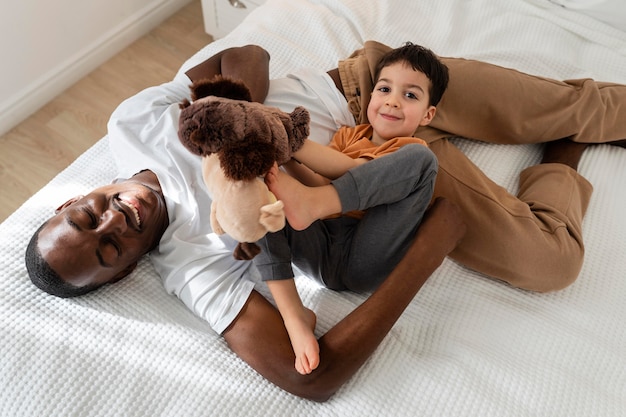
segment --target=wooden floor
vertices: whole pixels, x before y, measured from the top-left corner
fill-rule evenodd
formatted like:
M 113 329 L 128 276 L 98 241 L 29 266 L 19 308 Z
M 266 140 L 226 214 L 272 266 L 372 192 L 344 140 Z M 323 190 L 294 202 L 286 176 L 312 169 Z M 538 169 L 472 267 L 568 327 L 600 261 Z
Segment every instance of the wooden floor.
M 25 201 L 86 150 L 105 135 L 108 118 L 119 103 L 144 88 L 171 80 L 184 61 L 212 40 L 204 31 L 200 0 L 195 0 L 151 32 L 128 47 L 71 87 L 30 117 L 0 138 L 0 222 L 4 220 Z

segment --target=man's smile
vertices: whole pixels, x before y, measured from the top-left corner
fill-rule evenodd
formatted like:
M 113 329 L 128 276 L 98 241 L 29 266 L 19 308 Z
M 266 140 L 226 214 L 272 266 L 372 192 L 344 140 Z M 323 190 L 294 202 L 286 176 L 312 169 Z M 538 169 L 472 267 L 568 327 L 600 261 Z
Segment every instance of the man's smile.
M 135 223 L 136 229 L 141 229 L 142 221 L 141 206 L 138 200 L 130 198 L 126 196 L 119 196 L 119 202 L 125 207 L 130 210 L 132 214 L 131 219 L 133 219 Z

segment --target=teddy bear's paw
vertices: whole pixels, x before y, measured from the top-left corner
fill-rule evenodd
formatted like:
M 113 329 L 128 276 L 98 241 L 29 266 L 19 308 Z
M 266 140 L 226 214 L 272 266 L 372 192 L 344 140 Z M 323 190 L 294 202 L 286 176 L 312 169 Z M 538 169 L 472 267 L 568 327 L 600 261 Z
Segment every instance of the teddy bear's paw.
M 240 242 L 237 246 L 233 252 L 234 258 L 238 260 L 250 260 L 254 258 L 261 250 L 259 246 L 254 243 Z

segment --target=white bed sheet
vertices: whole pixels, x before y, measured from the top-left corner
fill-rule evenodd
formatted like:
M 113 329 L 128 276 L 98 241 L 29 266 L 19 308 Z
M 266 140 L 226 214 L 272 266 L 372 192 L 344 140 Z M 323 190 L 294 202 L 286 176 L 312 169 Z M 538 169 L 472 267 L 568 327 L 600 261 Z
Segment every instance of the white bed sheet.
M 0 327 L 0 416 L 349 416 L 622 416 L 626 414 L 626 175 L 626 150 L 603 145 L 586 151 L 579 169 L 596 187 L 583 228 L 587 251 L 582 273 L 571 287 L 552 294 L 536 294 L 509 288 L 448 260 L 437 270 L 366 365 L 328 403 L 320 404 L 294 397 L 264 380 L 228 349 L 223 340 L 175 298 L 167 295 L 147 259 L 129 279 L 79 299 L 61 300 L 43 294 L 29 283 L 23 262 L 24 249 L 33 231 L 63 199 L 110 181 L 116 170 L 103 138 L 0 225 Z M 441 55 L 475 58 L 558 79 L 589 77 L 626 84 L 626 33 L 589 16 L 559 7 L 547 0 L 397 0 L 387 1 L 335 0 L 269 0 L 250 15 L 232 34 L 205 47 L 183 65 L 180 72 L 227 46 L 257 43 L 271 51 L 271 75 L 281 76 L 300 66 L 330 68 L 369 38 L 396 46 L 407 40 L 426 45 Z M 495 180 L 515 193 L 519 170 L 540 160 L 541 146 L 483 145 L 458 139 L 458 145 Z M 301 277 L 297 280 L 304 302 L 318 313 L 317 334 L 323 333 L 365 299 L 357 294 L 330 292 Z

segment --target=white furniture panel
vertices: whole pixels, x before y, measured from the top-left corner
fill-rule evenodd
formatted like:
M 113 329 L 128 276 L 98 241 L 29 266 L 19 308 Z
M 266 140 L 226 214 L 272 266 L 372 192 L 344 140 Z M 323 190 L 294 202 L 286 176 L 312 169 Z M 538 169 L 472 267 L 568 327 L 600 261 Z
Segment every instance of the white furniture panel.
M 205 31 L 216 39 L 225 36 L 231 31 L 254 9 L 265 2 L 265 0 L 202 0 L 202 7 L 205 27 Z

